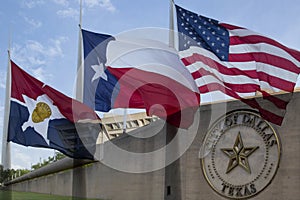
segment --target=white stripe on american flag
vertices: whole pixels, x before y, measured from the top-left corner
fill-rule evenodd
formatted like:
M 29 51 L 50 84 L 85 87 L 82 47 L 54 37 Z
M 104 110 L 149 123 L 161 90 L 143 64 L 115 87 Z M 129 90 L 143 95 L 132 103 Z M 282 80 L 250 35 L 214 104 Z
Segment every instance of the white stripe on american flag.
M 229 35 L 230 37 L 233 36 L 237 35 L 241 37 L 245 36 L 249 36 L 256 35 L 265 37 L 265 36 L 250 30 L 242 28 L 236 28 L 238 29 L 227 30 L 229 31 Z

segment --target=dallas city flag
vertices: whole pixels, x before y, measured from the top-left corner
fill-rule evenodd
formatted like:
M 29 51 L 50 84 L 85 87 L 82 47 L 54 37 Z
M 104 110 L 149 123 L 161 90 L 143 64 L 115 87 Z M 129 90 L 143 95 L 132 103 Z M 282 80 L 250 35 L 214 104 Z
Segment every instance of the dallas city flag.
M 21 69 L 11 60 L 11 95 L 8 134 L 8 142 L 11 141 L 26 146 L 51 148 L 58 150 L 68 156 L 74 158 L 89 159 L 93 159 L 97 137 L 100 131 L 100 126 L 91 121 L 99 121 L 97 115 L 90 108 L 79 102 L 66 96 L 31 76 Z
M 300 52 L 289 48 L 272 39 L 244 28 L 229 24 L 221 23 L 216 20 L 199 15 L 176 5 L 177 19 L 177 24 L 179 35 L 179 48 L 181 59 L 194 78 L 200 93 L 208 97 L 215 98 L 217 93 L 221 93 L 234 98 L 239 99 L 259 111 L 262 117 L 275 124 L 281 125 L 286 109 L 288 103 L 292 96 L 297 79 L 300 72 Z M 254 96 L 258 93 L 262 94 L 262 98 L 245 98 L 250 96 Z M 285 95 L 273 95 L 277 93 L 285 93 Z
M 183 128 L 188 128 L 193 122 L 193 117 L 200 104 L 200 96 L 197 88 L 192 76 L 180 60 L 176 51 L 170 48 L 162 42 L 129 36 L 119 35 L 114 37 L 110 35 L 101 34 L 88 31 L 82 30 L 83 37 L 85 65 L 84 74 L 84 102 L 92 108 L 98 111 L 106 112 L 113 108 L 145 108 L 148 115 L 155 115 L 166 120 L 172 125 Z

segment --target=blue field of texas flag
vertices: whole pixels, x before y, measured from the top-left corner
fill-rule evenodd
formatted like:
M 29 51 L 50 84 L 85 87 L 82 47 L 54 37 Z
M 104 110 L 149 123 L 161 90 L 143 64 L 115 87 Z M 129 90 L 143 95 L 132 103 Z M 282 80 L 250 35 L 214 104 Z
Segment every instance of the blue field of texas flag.
M 70 157 L 88 159 L 93 159 L 93 154 L 95 151 L 96 140 L 100 131 L 100 124 L 91 122 L 99 122 L 99 119 L 95 112 L 83 104 L 73 99 L 66 96 L 31 76 L 21 69 L 11 60 L 11 96 L 8 135 L 8 140 L 25 146 L 52 148 L 60 151 Z

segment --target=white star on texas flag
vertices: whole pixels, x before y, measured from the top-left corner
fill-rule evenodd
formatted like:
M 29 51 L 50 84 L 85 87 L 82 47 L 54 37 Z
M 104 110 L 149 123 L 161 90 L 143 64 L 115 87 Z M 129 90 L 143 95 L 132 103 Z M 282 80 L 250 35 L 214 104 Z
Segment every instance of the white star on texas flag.
M 95 73 L 91 81 L 92 82 L 96 80 L 100 77 L 105 80 L 107 81 L 108 80 L 107 75 L 105 72 L 105 68 L 104 64 L 100 62 L 99 57 L 97 57 L 98 63 L 98 65 L 92 65 L 91 67 L 95 72 Z

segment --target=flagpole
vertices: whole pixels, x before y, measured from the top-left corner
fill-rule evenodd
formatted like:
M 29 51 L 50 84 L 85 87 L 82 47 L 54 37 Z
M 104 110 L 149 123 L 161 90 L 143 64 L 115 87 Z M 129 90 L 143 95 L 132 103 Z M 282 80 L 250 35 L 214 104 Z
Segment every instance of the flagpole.
M 76 100 L 83 102 L 83 95 L 84 73 L 84 68 L 82 58 L 82 29 L 81 31 L 82 23 L 82 0 L 80 0 L 80 9 L 79 24 L 79 28 L 78 45 L 78 53 L 77 68 L 77 72 L 76 89 Z
M 7 141 L 8 137 L 8 126 L 9 120 L 10 106 L 11 86 L 11 65 L 10 46 L 10 42 L 9 40 L 8 57 L 7 75 L 6 80 L 6 94 L 5 105 L 4 120 L 3 127 L 3 131 L 2 154 L 2 162 L 3 168 L 4 170 L 12 168 L 11 167 L 11 153 L 10 143 Z
M 83 102 L 83 98 L 84 78 L 84 66 L 82 58 L 82 0 L 80 0 L 80 8 L 79 23 L 78 44 L 77 70 L 76 89 L 76 93 L 75 97 L 79 102 Z M 73 181 L 72 186 L 72 196 L 75 197 L 80 195 L 86 197 L 87 192 L 86 191 L 86 185 L 84 180 L 86 180 L 85 174 L 80 170 L 76 173 L 74 173 L 74 170 L 76 166 L 81 162 L 79 161 L 81 160 L 73 159 L 73 170 L 72 177 Z
M 127 115 L 127 108 L 124 108 L 123 121 L 123 133 L 126 133 L 126 129 Z
M 171 141 L 175 139 L 176 145 L 171 149 L 167 149 L 165 155 L 165 169 L 164 177 L 165 185 L 164 192 L 165 190 L 164 199 L 181 199 L 182 195 L 181 187 L 177 187 L 183 185 L 181 178 L 182 172 L 182 170 L 180 166 L 181 164 L 181 159 L 179 159 L 168 165 L 167 161 L 168 157 L 172 156 L 170 154 L 176 155 L 176 157 L 179 153 L 179 142 L 176 138 L 176 134 L 180 134 L 177 128 L 175 128 L 169 124 L 166 124 L 166 128 L 165 145 L 167 146 Z M 174 22 L 174 1 L 170 0 L 169 17 L 169 45 L 171 48 L 175 48 Z
M 169 16 L 169 46 L 173 48 L 175 47 L 175 43 L 174 30 L 174 7 L 173 9 L 174 5 L 174 1 L 172 0 L 170 0 Z

